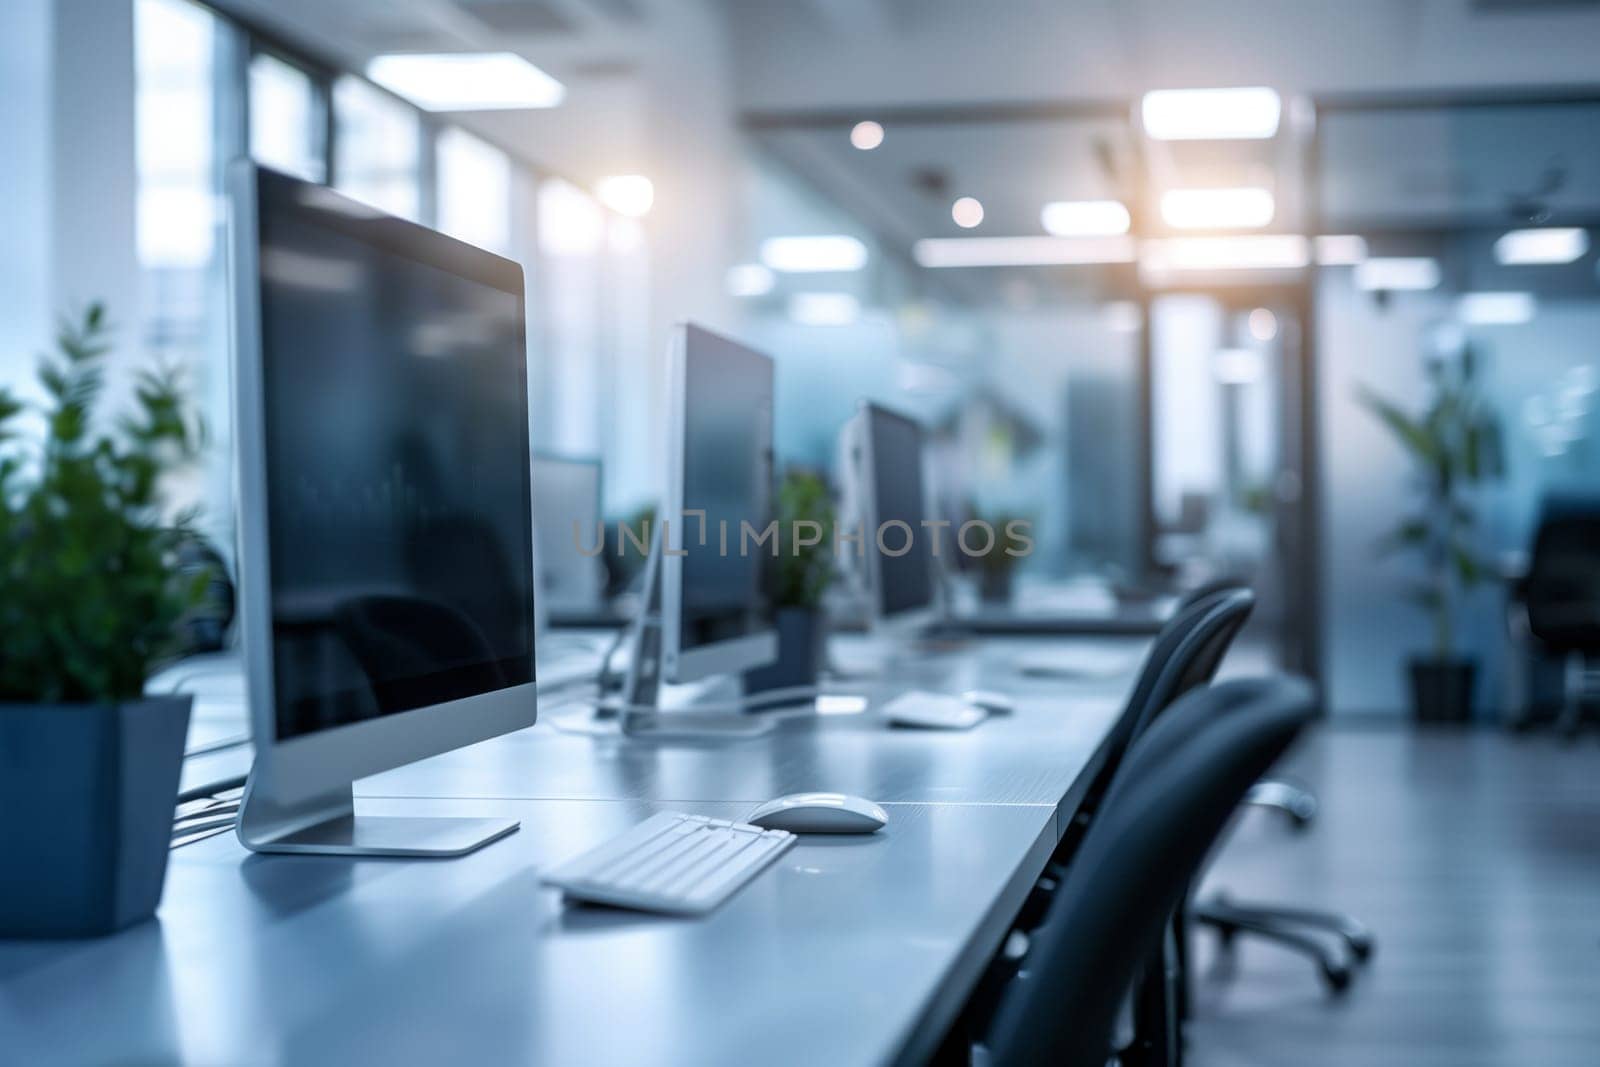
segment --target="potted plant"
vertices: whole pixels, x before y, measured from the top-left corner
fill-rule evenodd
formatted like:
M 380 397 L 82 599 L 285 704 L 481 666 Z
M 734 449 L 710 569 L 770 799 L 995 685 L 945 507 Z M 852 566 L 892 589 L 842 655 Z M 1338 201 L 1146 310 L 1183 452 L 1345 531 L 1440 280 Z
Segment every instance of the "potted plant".
M 984 518 L 993 535 L 984 552 L 976 555 L 974 559 L 978 572 L 978 591 L 980 600 L 986 604 L 1005 605 L 1010 603 L 1013 593 L 1015 568 L 1021 556 L 1014 554 L 1018 544 L 1009 534 L 1013 523 L 1026 524 L 1028 520 L 1009 514 L 999 514 Z
M 1426 722 L 1466 722 L 1471 716 L 1476 660 L 1459 652 L 1453 627 L 1459 602 L 1491 573 L 1477 546 L 1477 517 L 1471 491 L 1503 474 L 1500 422 L 1478 389 L 1478 370 L 1471 348 L 1464 348 L 1457 359 L 1442 358 L 1428 362 L 1429 401 L 1425 409 L 1413 415 L 1367 388 L 1359 391 L 1359 401 L 1390 430 L 1415 463 L 1416 506 L 1380 544 L 1380 553 L 1407 552 L 1419 560 L 1424 576 L 1409 589 L 1409 598 L 1431 616 L 1434 638 L 1431 653 L 1410 658 L 1408 665 L 1415 719 Z
M 103 309 L 95 304 L 78 323 L 63 323 L 58 336 L 59 355 L 40 360 L 44 402 L 33 406 L 0 389 L 0 842 L 0 937 L 69 937 L 107 934 L 154 914 L 165 872 L 189 713 L 188 696 L 144 697 L 145 680 L 211 575 L 185 572 L 178 555 L 192 525 L 192 513 L 168 523 L 161 519 L 159 489 L 164 475 L 196 453 L 199 432 L 187 421 L 172 373 L 142 373 L 135 379 L 135 411 L 107 433 L 93 421 L 103 390 L 108 333 Z
M 778 557 L 771 561 L 775 567 L 776 624 L 779 640 L 779 658 L 768 666 L 744 672 L 745 692 L 751 693 L 816 684 L 824 658 L 826 630 L 821 604 L 834 575 L 832 547 L 835 534 L 835 512 L 828 484 L 819 474 L 797 468 L 786 473 L 777 494 Z

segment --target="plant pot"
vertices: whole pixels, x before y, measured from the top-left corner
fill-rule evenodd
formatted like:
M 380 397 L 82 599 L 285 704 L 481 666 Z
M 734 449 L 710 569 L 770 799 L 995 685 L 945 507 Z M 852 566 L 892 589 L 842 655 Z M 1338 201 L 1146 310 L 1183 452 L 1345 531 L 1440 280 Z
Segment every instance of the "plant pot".
M 153 916 L 164 882 L 191 701 L 190 696 L 155 697 L 116 705 L 0 705 L 0 840 L 5 843 L 0 865 L 0 938 L 72 938 L 106 935 Z
M 1426 723 L 1467 723 L 1472 716 L 1475 663 L 1472 659 L 1453 659 L 1413 658 L 1408 663 L 1415 721 Z
M 979 597 L 982 602 L 990 604 L 1009 604 L 1012 598 L 1013 588 L 1013 569 L 1009 567 L 997 568 L 982 567 L 979 572 Z
M 779 641 L 778 659 L 770 665 L 745 672 L 743 678 L 746 695 L 778 689 L 816 685 L 824 658 L 826 623 L 820 609 L 785 607 L 776 612 L 776 625 Z

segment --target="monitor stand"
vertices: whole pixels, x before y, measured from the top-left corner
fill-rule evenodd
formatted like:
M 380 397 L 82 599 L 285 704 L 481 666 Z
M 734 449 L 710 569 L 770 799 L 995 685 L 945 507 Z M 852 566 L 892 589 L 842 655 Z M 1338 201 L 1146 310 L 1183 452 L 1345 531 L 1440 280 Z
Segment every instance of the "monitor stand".
M 517 830 L 518 820 L 476 818 L 356 816 L 350 787 L 288 804 L 273 797 L 254 769 L 247 783 L 238 818 L 237 833 L 243 845 L 255 852 L 444 858 L 464 855 Z
M 647 558 L 643 598 L 628 634 L 632 655 L 619 697 L 620 710 L 614 713 L 622 735 L 640 738 L 724 740 L 755 737 L 770 733 L 776 726 L 776 718 L 770 715 L 660 708 L 662 621 L 662 601 L 660 556 L 662 532 L 658 529 Z

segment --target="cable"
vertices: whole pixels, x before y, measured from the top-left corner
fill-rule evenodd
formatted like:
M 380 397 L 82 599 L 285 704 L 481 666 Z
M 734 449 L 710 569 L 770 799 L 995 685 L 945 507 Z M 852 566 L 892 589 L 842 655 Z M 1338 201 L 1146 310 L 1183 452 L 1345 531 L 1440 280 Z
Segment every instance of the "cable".
M 224 779 L 182 791 L 177 795 L 176 804 L 181 804 L 214 796 L 218 793 L 231 789 L 243 787 L 246 783 L 247 777 L 242 775 Z

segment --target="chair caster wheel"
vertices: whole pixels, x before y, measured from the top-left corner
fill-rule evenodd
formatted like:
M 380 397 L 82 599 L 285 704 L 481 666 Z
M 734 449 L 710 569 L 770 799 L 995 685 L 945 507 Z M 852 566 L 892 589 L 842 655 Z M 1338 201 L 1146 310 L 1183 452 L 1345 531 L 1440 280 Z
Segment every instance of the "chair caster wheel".
M 1325 962 L 1320 969 L 1324 981 L 1330 993 L 1337 995 L 1344 993 L 1351 983 L 1352 977 L 1350 969 L 1342 965 Z
M 1369 936 L 1359 936 L 1346 939 L 1350 951 L 1356 960 L 1364 963 L 1370 960 L 1375 950 L 1375 941 Z

